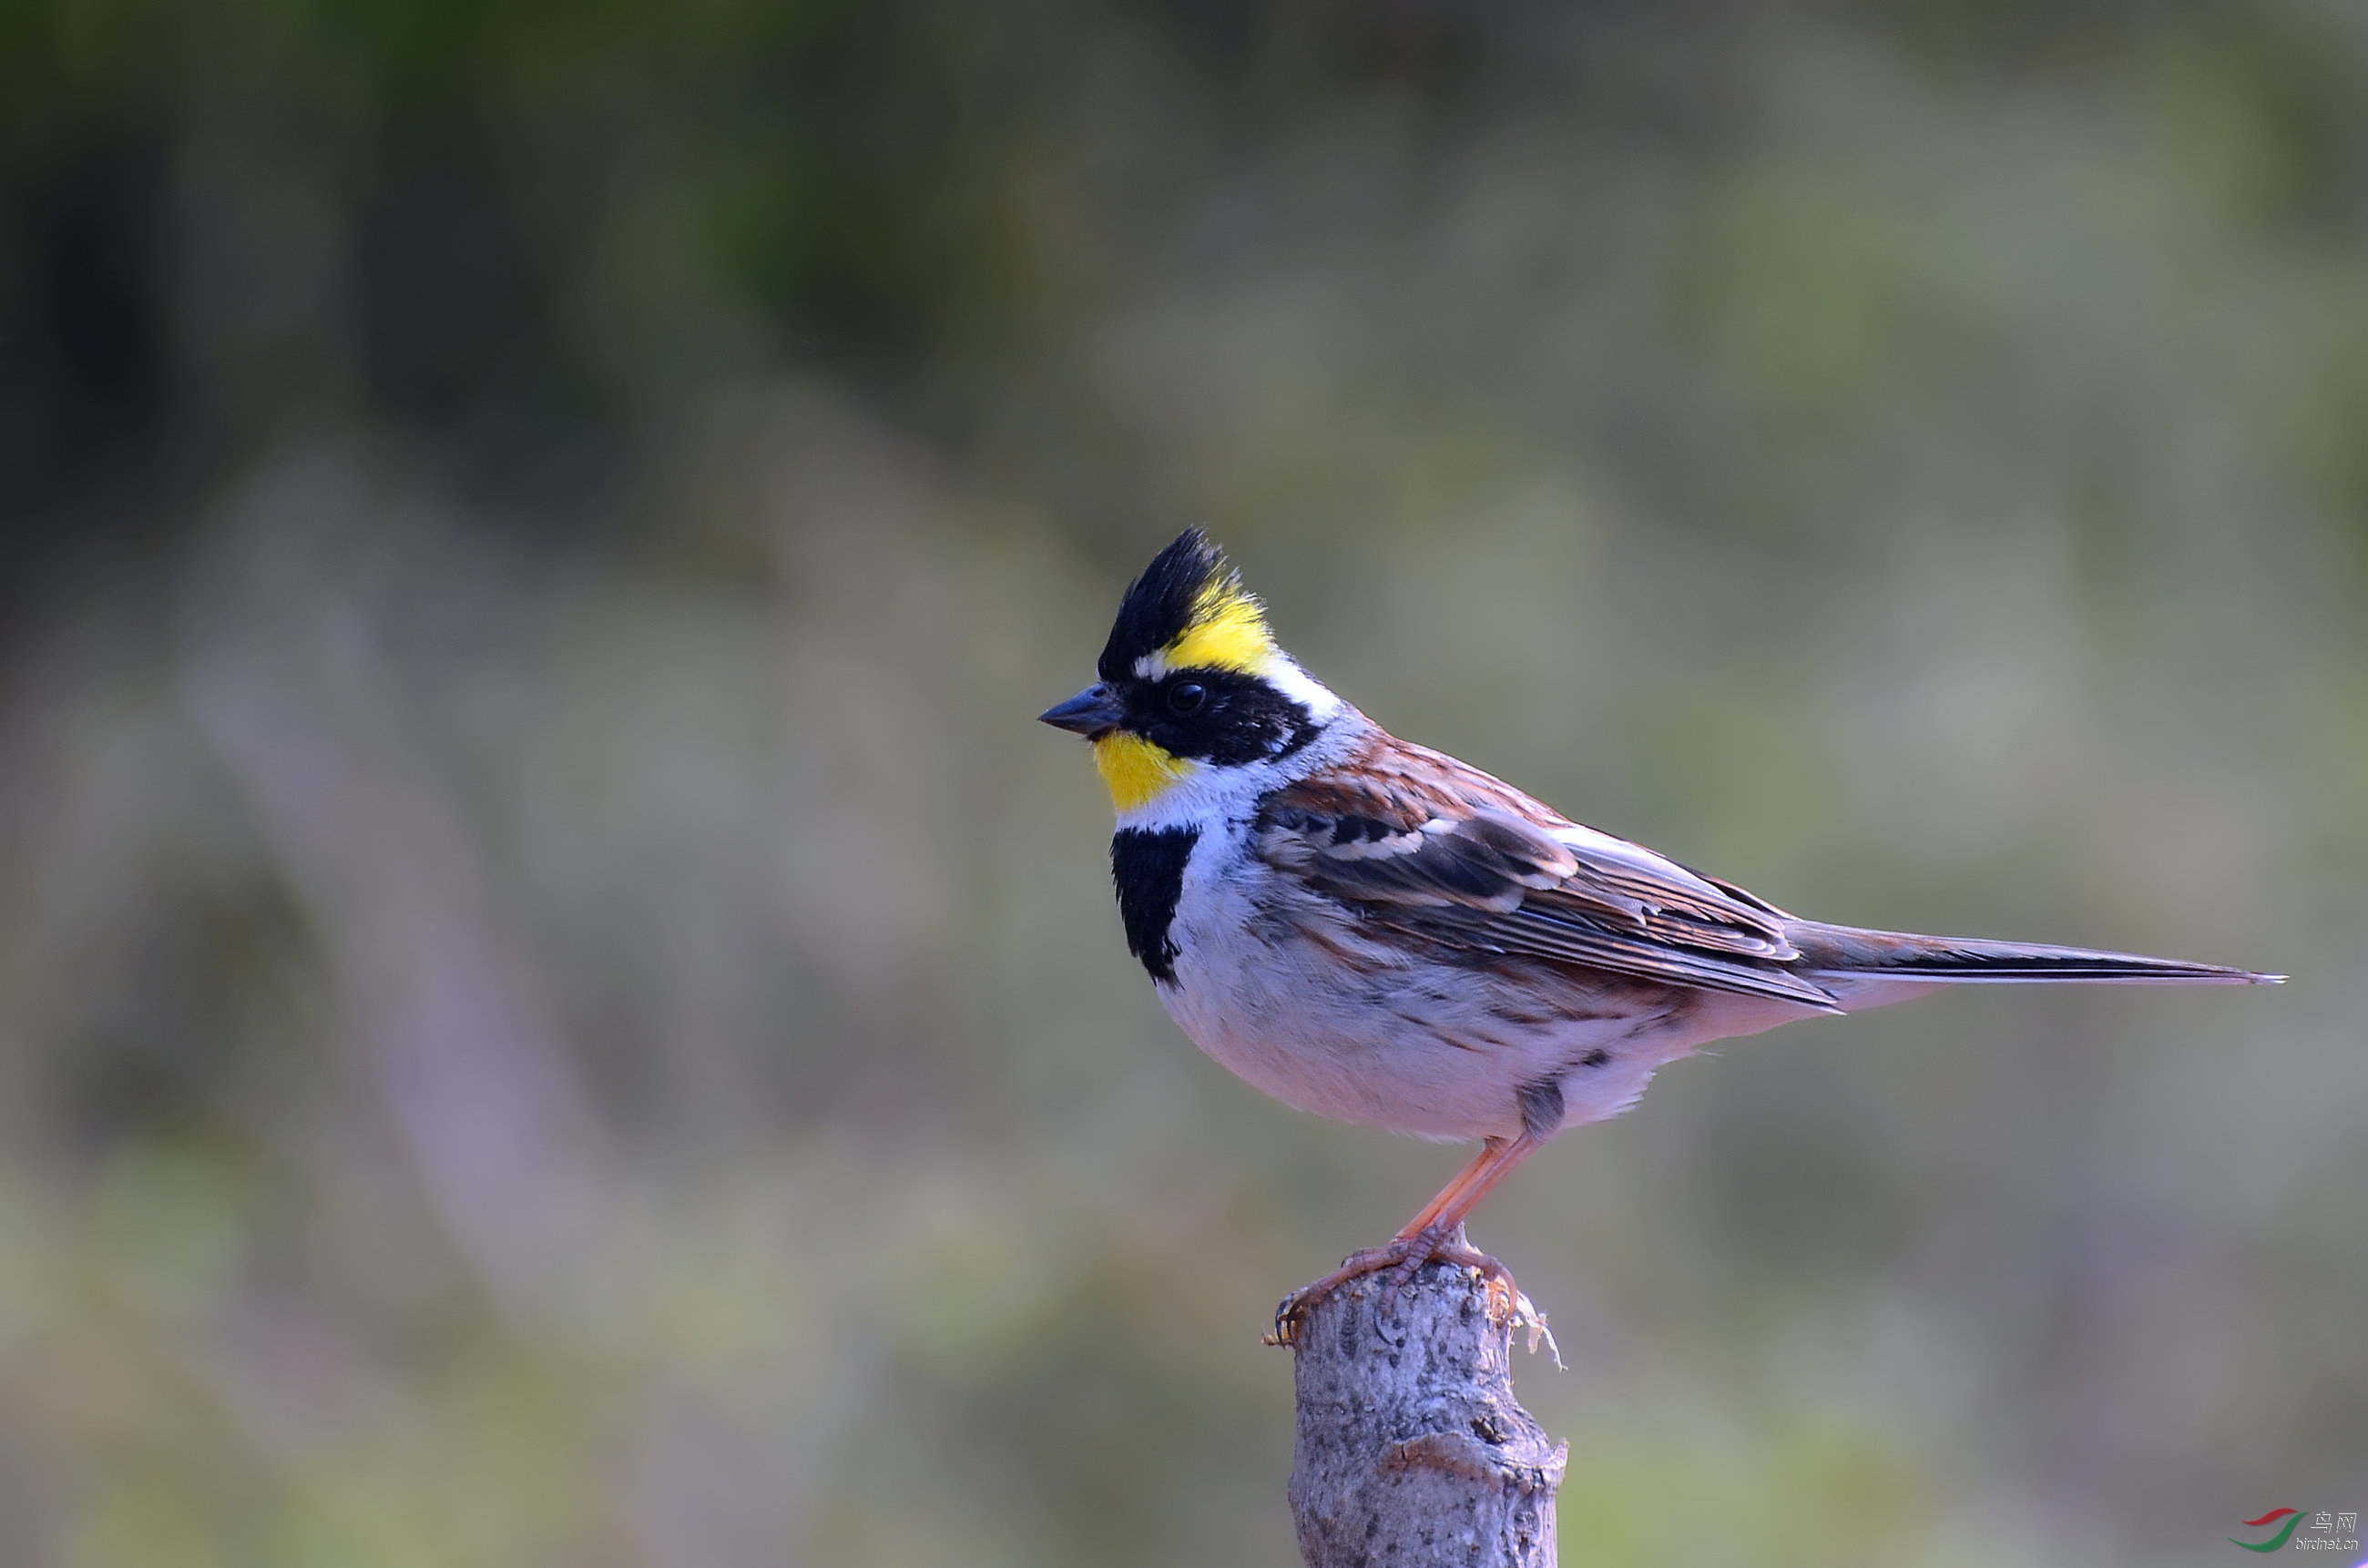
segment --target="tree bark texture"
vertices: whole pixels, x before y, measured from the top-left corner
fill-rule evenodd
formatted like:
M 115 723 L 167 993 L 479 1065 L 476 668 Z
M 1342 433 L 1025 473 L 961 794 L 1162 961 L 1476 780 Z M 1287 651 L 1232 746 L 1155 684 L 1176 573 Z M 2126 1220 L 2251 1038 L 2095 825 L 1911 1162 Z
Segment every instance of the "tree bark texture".
M 1372 1276 L 1349 1282 L 1305 1312 L 1293 1342 L 1297 1411 L 1297 1451 L 1288 1491 L 1302 1553 L 1309 1568 L 1550 1568 L 1555 1563 L 1555 1494 L 1565 1473 L 1567 1445 L 1554 1444 L 1515 1400 L 1508 1373 L 1514 1324 L 1490 1311 L 1488 1285 L 1474 1270 L 1434 1262 L 1399 1290 L 1390 1315 L 1379 1315 L 1384 1279 Z

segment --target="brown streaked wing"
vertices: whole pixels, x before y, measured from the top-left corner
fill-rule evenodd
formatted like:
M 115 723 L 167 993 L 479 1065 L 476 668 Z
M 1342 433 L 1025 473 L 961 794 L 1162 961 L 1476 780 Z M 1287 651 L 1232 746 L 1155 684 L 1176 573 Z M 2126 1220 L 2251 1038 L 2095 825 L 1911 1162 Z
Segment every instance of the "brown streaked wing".
M 1341 766 L 1266 796 L 1258 821 L 1257 853 L 1331 896 L 1368 907 L 1372 919 L 1418 937 L 1609 971 L 1640 978 L 1785 1000 L 1836 1011 L 1830 994 L 1780 966 L 1798 957 L 1784 936 L 1782 916 L 1759 902 L 1637 849 L 1633 859 L 1554 835 L 1574 824 L 1501 781 L 1443 755 L 1381 736 Z

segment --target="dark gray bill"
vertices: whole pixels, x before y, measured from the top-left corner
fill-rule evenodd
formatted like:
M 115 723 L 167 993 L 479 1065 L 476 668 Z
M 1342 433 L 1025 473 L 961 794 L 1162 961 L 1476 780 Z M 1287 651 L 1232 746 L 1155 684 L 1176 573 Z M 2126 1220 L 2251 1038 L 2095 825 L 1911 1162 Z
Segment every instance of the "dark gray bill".
M 1105 686 L 1098 683 L 1041 713 L 1039 722 L 1082 735 L 1091 737 L 1117 726 L 1124 716 L 1123 709 Z

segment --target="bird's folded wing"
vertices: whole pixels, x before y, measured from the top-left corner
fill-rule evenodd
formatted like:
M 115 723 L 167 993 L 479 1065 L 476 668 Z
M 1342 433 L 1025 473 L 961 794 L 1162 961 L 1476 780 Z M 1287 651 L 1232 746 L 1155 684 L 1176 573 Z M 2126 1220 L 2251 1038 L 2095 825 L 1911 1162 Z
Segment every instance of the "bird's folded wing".
M 1261 858 L 1386 926 L 1464 948 L 1589 966 L 1641 979 L 1777 998 L 1833 1011 L 1831 994 L 1783 967 L 1798 956 L 1783 935 L 1784 915 L 1738 890 L 1710 881 L 1641 848 L 1566 822 L 1503 783 L 1441 755 L 1393 742 L 1391 754 L 1281 788 L 1262 801 L 1255 840 Z

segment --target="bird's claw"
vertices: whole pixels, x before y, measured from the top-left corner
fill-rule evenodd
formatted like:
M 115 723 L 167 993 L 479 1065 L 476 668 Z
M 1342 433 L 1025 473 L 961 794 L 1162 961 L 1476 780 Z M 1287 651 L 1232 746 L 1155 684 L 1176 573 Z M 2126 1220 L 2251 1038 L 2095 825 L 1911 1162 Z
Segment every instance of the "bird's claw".
M 1437 1261 L 1473 1269 L 1486 1280 L 1489 1320 L 1495 1324 L 1524 1324 L 1530 1327 L 1532 1352 L 1542 1333 L 1552 1342 L 1542 1316 L 1520 1291 L 1508 1269 L 1498 1260 L 1469 1245 L 1460 1224 L 1448 1231 L 1427 1230 L 1349 1255 L 1339 1267 L 1287 1295 L 1277 1307 L 1273 1330 L 1262 1339 L 1268 1346 L 1295 1346 L 1306 1312 L 1342 1286 L 1368 1275 L 1385 1274 L 1376 1314 L 1381 1318 L 1394 1317 L 1398 1292 L 1426 1263 Z

